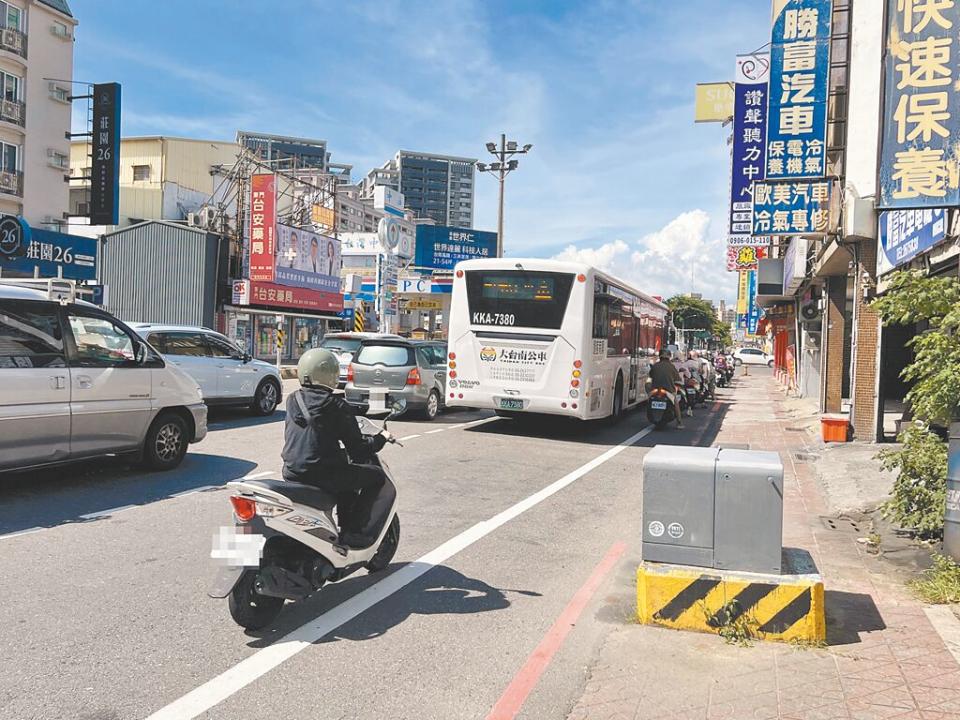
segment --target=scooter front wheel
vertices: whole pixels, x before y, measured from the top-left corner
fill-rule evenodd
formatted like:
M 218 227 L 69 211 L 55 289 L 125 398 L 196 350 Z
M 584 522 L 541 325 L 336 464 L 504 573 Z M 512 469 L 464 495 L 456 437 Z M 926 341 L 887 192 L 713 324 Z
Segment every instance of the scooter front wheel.
M 398 548 L 400 536 L 400 523 L 398 515 L 395 514 L 387 531 L 376 553 L 366 564 L 366 568 L 370 573 L 382 571 L 390 564 Z
M 247 630 L 258 630 L 270 624 L 280 612 L 285 602 L 283 598 L 266 596 L 258 593 L 255 586 L 259 571 L 253 568 L 245 571 L 232 590 L 228 598 L 228 605 L 231 616 L 236 623 Z

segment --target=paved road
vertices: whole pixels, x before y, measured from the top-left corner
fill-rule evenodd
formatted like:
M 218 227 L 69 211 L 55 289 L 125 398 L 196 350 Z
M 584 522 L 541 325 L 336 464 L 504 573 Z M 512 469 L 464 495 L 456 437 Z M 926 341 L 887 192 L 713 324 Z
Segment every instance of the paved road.
M 632 616 L 632 570 L 639 555 L 640 465 L 645 448 L 659 442 L 709 444 L 723 415 L 722 402 L 714 412 L 700 411 L 683 432 L 651 433 L 640 411 L 629 414 L 620 424 L 515 423 L 478 412 L 448 413 L 435 423 L 399 420 L 391 428 L 406 444 L 383 451 L 400 483 L 401 544 L 393 566 L 381 575 L 358 574 L 297 605 L 288 604 L 273 628 L 248 635 L 232 623 L 225 604 L 204 594 L 213 570 L 207 559 L 213 534 L 232 520 L 224 482 L 243 475 L 278 471 L 283 414 L 255 420 L 236 412 L 214 416 L 208 439 L 194 447 L 179 470 L 164 474 L 142 473 L 118 460 L 3 479 L 0 488 L 0 608 L 0 718 L 142 718 L 169 707 L 168 717 L 485 718 L 509 687 L 508 700 L 524 697 L 513 680 L 534 680 L 538 667 L 522 668 L 544 638 L 560 647 L 525 701 L 518 718 L 564 718 L 583 689 L 583 674 L 605 631 Z M 329 621 L 333 607 L 350 619 L 317 642 L 300 645 L 277 641 L 306 624 Z M 587 608 L 559 646 L 576 609 L 568 606 L 604 559 L 615 563 L 594 592 L 579 593 Z M 391 577 L 398 590 L 354 618 L 362 590 Z M 406 585 L 411 561 L 436 565 Z M 194 711 L 186 712 L 176 702 L 196 689 Z

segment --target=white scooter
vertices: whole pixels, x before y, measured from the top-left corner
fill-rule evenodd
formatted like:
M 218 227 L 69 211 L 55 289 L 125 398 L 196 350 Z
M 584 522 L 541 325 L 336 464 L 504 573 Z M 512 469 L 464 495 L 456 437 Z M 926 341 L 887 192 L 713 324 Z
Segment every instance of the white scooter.
M 357 549 L 339 544 L 339 528 L 334 516 L 335 496 L 314 486 L 281 480 L 241 480 L 228 483 L 235 521 L 235 528 L 222 528 L 215 540 L 211 557 L 223 563 L 208 594 L 214 598 L 228 597 L 229 611 L 235 623 L 249 630 L 257 630 L 270 624 L 280 612 L 286 600 L 302 600 L 329 582 L 337 581 L 363 568 L 373 573 L 385 569 L 394 557 L 400 538 L 396 485 L 387 464 L 375 456 L 371 463 L 380 465 L 387 477 L 383 492 L 392 492 L 394 497 L 392 506 L 375 542 L 369 548 Z M 362 434 L 370 436 L 385 432 L 387 420 L 402 413 L 406 403 L 402 398 L 396 401 L 381 426 L 365 417 L 357 417 Z M 389 435 L 389 442 L 399 444 L 393 437 Z

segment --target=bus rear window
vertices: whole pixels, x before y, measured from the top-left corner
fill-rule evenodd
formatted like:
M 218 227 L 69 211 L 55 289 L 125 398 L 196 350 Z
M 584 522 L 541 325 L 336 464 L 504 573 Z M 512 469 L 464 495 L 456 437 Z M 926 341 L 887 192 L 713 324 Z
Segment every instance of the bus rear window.
M 568 302 L 574 279 L 574 274 L 512 270 L 492 270 L 488 271 L 470 271 L 466 273 L 467 295 L 471 324 L 525 328 L 560 329 Z

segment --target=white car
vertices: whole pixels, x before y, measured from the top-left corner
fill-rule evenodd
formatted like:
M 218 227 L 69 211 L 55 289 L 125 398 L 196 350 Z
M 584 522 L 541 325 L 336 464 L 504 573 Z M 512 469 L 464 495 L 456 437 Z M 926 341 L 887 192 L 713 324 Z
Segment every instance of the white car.
M 149 468 L 168 471 L 181 463 L 189 443 L 201 441 L 207 433 L 207 410 L 196 382 L 179 369 L 168 364 L 130 328 L 102 309 L 76 298 L 75 286 L 68 281 L 23 281 L 0 279 L 0 472 L 23 469 L 112 454 L 137 454 Z
M 774 360 L 772 356 L 756 348 L 742 348 L 734 352 L 734 361 L 736 365 L 765 365 L 772 368 Z
M 166 359 L 196 380 L 202 391 L 204 400 L 208 406 L 248 406 L 253 414 L 265 416 L 272 414 L 282 399 L 282 387 L 281 376 L 274 365 L 254 359 L 218 332 L 202 327 L 141 323 L 129 323 L 131 327 Z

